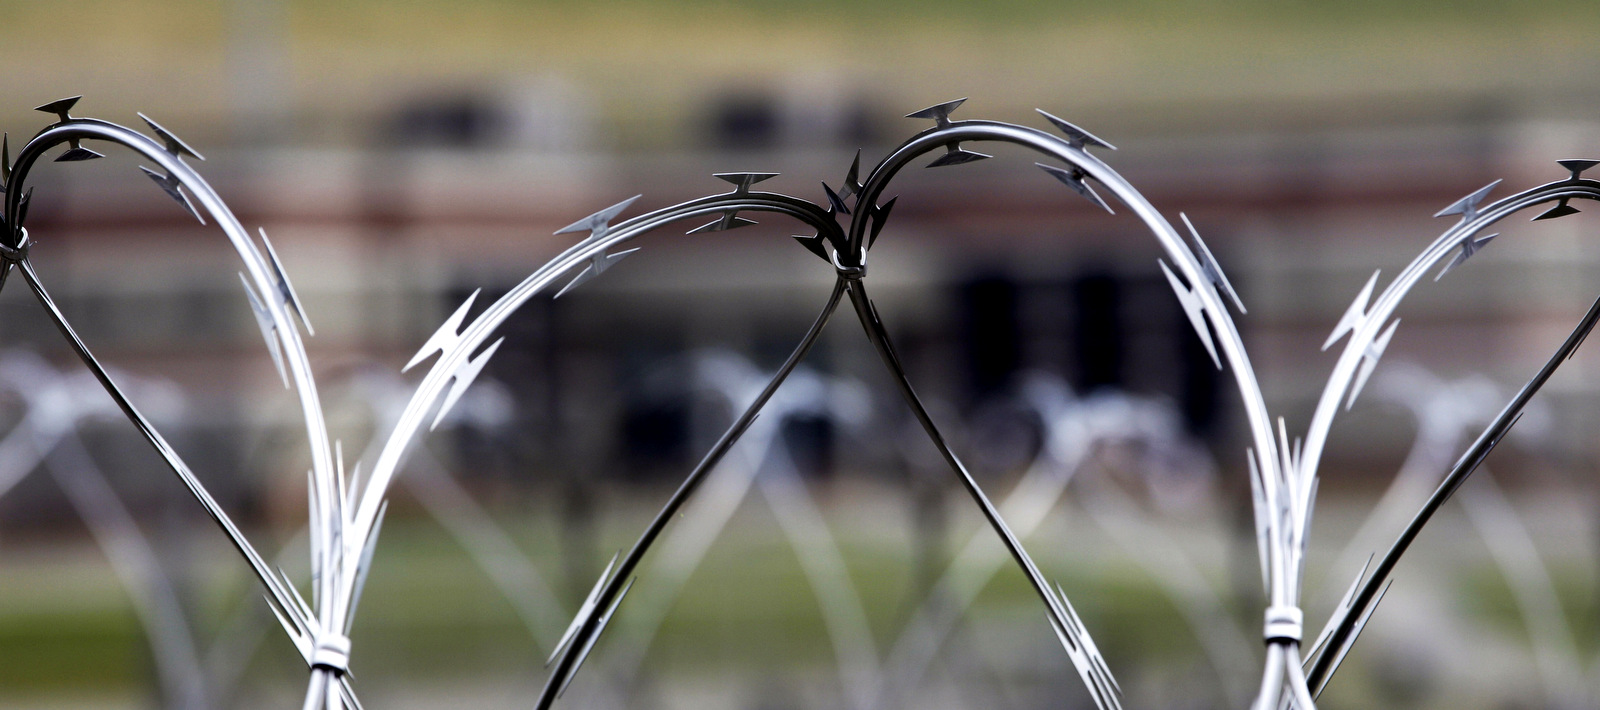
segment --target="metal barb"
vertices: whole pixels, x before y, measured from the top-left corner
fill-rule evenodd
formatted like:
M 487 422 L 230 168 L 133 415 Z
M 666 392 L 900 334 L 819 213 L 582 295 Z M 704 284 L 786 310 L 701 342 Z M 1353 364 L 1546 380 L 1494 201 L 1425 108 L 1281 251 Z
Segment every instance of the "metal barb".
M 430 427 L 430 431 L 436 428 L 479 374 L 504 340 L 503 336 L 495 341 L 474 358 L 464 359 L 456 368 L 452 374 L 452 383 Z
M 738 210 L 725 210 L 721 217 L 711 222 L 687 231 L 686 234 L 723 231 L 757 224 L 756 221 L 737 216 Z M 619 258 L 628 251 L 617 254 Z
M 70 111 L 82 96 L 81 95 L 60 99 L 37 107 L 33 110 L 48 113 L 52 113 L 58 116 L 58 124 L 73 120 Z M 81 146 L 78 138 L 71 138 L 67 141 L 70 148 L 55 158 L 55 162 L 74 162 L 100 158 L 103 154 Z
M 1199 295 L 1184 285 L 1163 260 L 1157 259 L 1162 271 L 1177 296 L 1190 323 L 1202 341 L 1215 366 L 1220 370 L 1221 366 L 1217 351 L 1204 315 L 1205 305 Z
M 1502 180 L 1496 179 L 1487 185 L 1460 199 L 1436 213 L 1433 217 L 1440 217 L 1452 215 L 1460 215 L 1462 222 L 1467 222 L 1477 216 L 1477 207 Z
M 573 620 L 553 649 L 545 664 L 547 666 L 557 658 L 575 636 L 577 632 L 594 611 L 601 593 L 610 577 L 611 573 L 620 557 L 620 552 L 613 556 L 597 580 L 589 595 L 574 616 Z
M 82 97 L 82 94 L 53 101 L 37 107 L 33 110 L 48 113 L 58 114 L 59 122 L 65 122 L 72 119 L 69 113 L 72 108 Z
M 1600 160 L 1586 159 L 1563 159 L 1556 162 L 1571 173 L 1570 180 L 1576 181 L 1581 178 L 1581 173 L 1586 170 L 1600 163 Z
M 1046 616 L 1058 638 L 1091 695 L 1099 710 L 1120 710 L 1121 689 L 1063 590 L 1057 585 L 1053 590 L 1056 603 Z
M 846 205 L 842 196 L 834 191 L 826 182 L 822 182 L 829 205 L 830 211 L 841 214 L 847 215 L 851 214 L 850 208 Z
M 873 207 L 870 215 L 871 221 L 869 236 L 867 245 L 869 249 L 874 245 L 878 236 L 888 219 L 897 200 L 897 196 L 891 198 L 881 205 Z
M 1460 243 L 1461 251 L 1435 276 L 1434 281 L 1438 282 L 1445 274 L 1464 262 L 1498 236 L 1498 233 L 1475 239 L 1471 237 L 1463 239 Z M 1577 212 L 1574 208 L 1571 212 Z M 1542 216 L 1534 219 L 1542 219 Z
M 635 196 L 592 214 L 554 232 L 554 234 L 576 233 L 586 231 L 590 232 L 588 239 L 596 239 L 606 234 L 609 229 L 609 222 L 643 195 Z
M 1556 206 L 1532 218 L 1530 221 L 1538 221 L 1558 218 L 1578 213 L 1581 211 L 1569 204 L 1569 198 L 1561 198 Z
M 793 235 L 794 239 L 810 252 L 827 262 L 831 263 L 832 259 L 826 250 L 826 240 L 820 233 L 815 235 Z
M 780 173 L 750 172 L 732 172 L 728 173 L 716 173 L 712 176 L 733 184 L 735 188 L 732 194 L 740 194 L 747 193 L 752 185 L 776 177 Z
M 840 193 L 842 197 L 847 197 L 859 194 L 863 186 L 859 179 L 859 175 L 861 154 L 861 150 L 858 148 L 853 159 L 853 161 L 843 181 Z
M 286 272 L 271 242 L 263 228 L 258 228 L 259 234 L 266 248 L 269 262 L 277 282 L 278 296 L 282 305 L 295 314 L 306 328 L 309 335 L 315 335 L 314 330 Z
M 1295 449 L 1291 448 L 1287 428 L 1286 419 L 1280 415 L 1277 420 L 1278 448 L 1280 456 L 1280 474 L 1285 483 L 1292 484 L 1298 480 L 1299 464 L 1298 453 Z M 1289 501 L 1286 500 L 1282 502 L 1287 505 Z
M 1343 315 L 1321 349 L 1325 351 L 1346 334 L 1362 326 L 1367 318 L 1366 310 L 1372 293 L 1381 270 L 1376 270 Z
M 169 131 L 144 114 L 139 112 L 138 115 L 164 143 L 168 153 L 180 159 L 184 155 L 188 155 L 202 161 L 206 159 Z
M 950 125 L 949 115 L 967 100 L 964 96 L 963 98 L 935 105 L 906 115 L 907 118 L 929 119 L 936 121 L 936 126 L 941 128 Z
M 401 370 L 402 374 L 435 353 L 447 353 L 455 348 L 461 339 L 460 331 L 467 314 L 481 289 L 474 291 L 422 346 L 408 363 Z
M 1334 658 L 1326 674 L 1317 687 L 1313 689 L 1313 696 L 1318 698 L 1334 674 L 1340 666 L 1369 621 L 1371 617 L 1393 583 L 1391 579 L 1386 582 L 1371 604 L 1367 606 L 1346 640 Z
M 12 227 L 15 229 L 22 229 L 26 222 L 29 207 L 34 188 L 31 185 L 19 201 L 15 223 Z
M 589 264 L 574 278 L 553 297 L 559 298 L 566 293 L 599 275 L 630 254 L 639 251 L 639 247 L 609 254 L 598 252 L 592 257 Z M 714 231 L 703 227 L 694 231 Z
M 239 275 L 248 297 L 250 305 L 275 366 L 286 389 L 290 385 L 274 323 L 270 313 L 242 271 Z
M 991 155 L 967 150 L 960 147 L 959 142 L 952 142 L 946 146 L 947 152 L 929 163 L 924 167 L 931 168 L 963 164 L 992 157 Z
M 1363 388 L 1371 373 L 1384 352 L 1400 321 L 1396 319 L 1372 342 L 1368 345 L 1362 356 L 1361 363 L 1353 386 L 1349 394 L 1345 407 L 1348 411 Z
M 1049 113 L 1040 108 L 1035 110 L 1047 119 L 1061 132 L 1067 137 L 1069 144 L 1073 147 L 1086 152 L 1088 148 L 1099 147 L 1117 151 L 1116 147 L 1073 124 Z
M 630 579 L 596 623 L 596 627 L 580 652 L 557 695 L 558 698 L 563 696 L 592 650 L 623 600 L 631 589 L 637 578 Z
M 1373 561 L 1374 555 L 1370 554 L 1356 577 L 1350 585 L 1316 639 L 1305 651 L 1306 655 L 1302 666 L 1310 665 L 1324 649 L 1324 645 L 1333 630 L 1341 619 L 1350 613 L 1353 600 Z
M 1241 313 L 1248 313 L 1241 299 L 1226 277 L 1223 273 L 1219 264 L 1212 253 L 1206 245 L 1185 213 L 1180 213 L 1180 217 L 1190 232 L 1198 249 L 1197 254 L 1204 274 L 1214 285 L 1218 290 L 1227 294 Z
M 1087 174 L 1077 167 L 1063 168 L 1041 163 L 1034 164 L 1088 200 L 1110 213 L 1114 214 L 1114 210 L 1098 195 L 1086 181 Z
M 205 219 L 198 211 L 183 190 L 181 180 L 174 175 L 162 173 L 140 165 L 139 169 L 153 181 L 168 195 L 201 223 L 205 225 Z
M 270 594 L 264 596 L 269 608 L 281 625 L 285 633 L 295 644 L 302 656 L 309 658 L 311 653 L 309 633 L 304 620 L 299 611 L 291 607 L 281 607 L 275 603 L 274 599 Z
M 929 168 L 963 164 L 991 157 L 990 155 L 962 149 L 958 141 L 947 144 L 947 152 L 925 166 Z M 939 104 L 908 114 L 906 118 L 930 119 L 936 122 L 935 129 L 942 129 L 952 125 L 948 115 L 968 99 L 964 98 Z
M 76 138 L 70 142 L 70 148 L 57 156 L 53 162 L 78 162 L 105 157 L 100 153 L 91 149 L 85 148 L 78 144 Z

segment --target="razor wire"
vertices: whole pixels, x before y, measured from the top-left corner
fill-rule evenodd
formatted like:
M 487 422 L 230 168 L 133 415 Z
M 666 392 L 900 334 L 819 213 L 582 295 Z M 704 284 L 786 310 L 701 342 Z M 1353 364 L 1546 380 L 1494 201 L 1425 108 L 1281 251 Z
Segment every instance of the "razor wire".
M 740 390 L 748 404 L 629 549 L 608 566 L 562 636 L 536 708 L 548 710 L 573 680 L 630 589 L 641 563 L 669 524 L 798 368 L 845 297 L 909 410 L 1036 593 L 1064 651 L 1100 710 L 1121 708 L 1121 690 L 1062 587 L 1051 583 L 940 431 L 910 382 L 868 288 L 867 257 L 897 202 L 882 197 L 900 170 L 931 154 L 927 167 L 956 166 L 991 157 L 967 146 L 1001 142 L 1039 154 L 1051 162 L 1038 164 L 1046 173 L 1101 208 L 1123 205 L 1151 232 L 1166 255 L 1159 267 L 1214 364 L 1231 370 L 1253 443 L 1245 458 L 1251 473 L 1266 605 L 1262 634 L 1267 650 L 1254 707 L 1310 709 L 1369 618 L 1403 552 L 1434 512 L 1478 466 L 1600 317 L 1599 300 L 1550 360 L 1489 424 L 1375 567 L 1358 578 L 1317 641 L 1303 649 L 1302 584 L 1321 457 L 1337 412 L 1353 404 L 1397 330 L 1392 315 L 1418 280 L 1447 258 L 1441 277 L 1487 245 L 1496 235 L 1477 236 L 1494 223 L 1533 205 L 1556 202 L 1536 220 L 1572 215 L 1574 199 L 1600 199 L 1600 183 L 1580 176 L 1600 160 L 1560 160 L 1571 176 L 1482 206 L 1494 183 L 1438 213 L 1460 219 L 1369 302 L 1379 278 L 1375 273 L 1335 329 L 1324 349 L 1348 336 L 1302 439 L 1291 441 L 1283 418 L 1274 426 L 1233 315 L 1245 306 L 1191 222 L 1183 215 L 1187 239 L 1131 185 L 1090 150 L 1113 148 L 1091 134 L 1041 110 L 1053 133 L 1008 123 L 950 118 L 961 99 L 909 114 L 935 125 L 909 138 L 862 175 L 859 152 L 838 191 L 824 183 L 825 205 L 753 187 L 776 173 L 719 173 L 734 189 L 613 223 L 638 197 L 613 205 L 557 232 L 588 234 L 482 310 L 469 297 L 424 345 L 405 369 L 433 361 L 371 458 L 370 474 L 346 469 L 338 444 L 330 439 L 300 328 L 311 334 L 310 322 L 264 231 L 254 240 L 184 157 L 201 157 L 165 128 L 145 118 L 156 139 L 114 123 L 71 116 L 77 96 L 38 107 L 59 119 L 23 145 L 14 163 L 0 142 L 0 175 L 5 195 L 0 286 L 15 268 L 84 364 L 227 536 L 265 588 L 269 605 L 311 670 L 304 708 L 359 707 L 349 675 L 352 653 L 350 632 L 381 527 L 389 487 L 415 449 L 424 422 L 437 427 L 504 341 L 491 337 L 521 304 L 569 276 L 556 298 L 597 277 L 638 248 L 618 248 L 653 230 L 691 217 L 713 218 L 692 232 L 724 231 L 755 223 L 745 215 L 768 212 L 791 216 L 817 232 L 798 241 L 834 269 L 835 282 L 817 317 L 785 362 L 763 385 Z M 298 400 L 312 458 L 308 477 L 311 595 L 308 603 L 285 573 L 273 570 L 69 323 L 34 269 L 26 221 L 31 192 L 26 180 L 46 151 L 65 145 L 56 162 L 77 162 L 102 156 L 84 141 L 117 143 L 158 166 L 143 172 L 196 218 L 216 222 L 239 255 L 247 297 L 280 375 Z M 1091 181 L 1114 199 L 1104 200 Z

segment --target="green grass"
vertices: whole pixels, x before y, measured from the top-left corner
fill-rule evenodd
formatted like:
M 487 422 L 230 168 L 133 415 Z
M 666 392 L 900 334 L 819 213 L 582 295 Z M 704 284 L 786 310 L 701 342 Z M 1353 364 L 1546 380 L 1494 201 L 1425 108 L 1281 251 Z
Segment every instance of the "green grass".
M 535 673 L 543 658 L 510 603 L 433 522 L 396 516 L 387 524 L 353 635 L 362 678 L 406 678 Z M 833 655 L 817 606 L 796 557 L 767 518 L 740 515 L 688 581 L 661 628 L 646 661 L 658 671 L 829 666 Z M 86 542 L 69 553 L 20 561 L 0 559 L 0 689 L 24 690 L 122 688 L 146 683 L 151 669 L 142 632 L 114 575 Z M 1171 639 L 1178 620 L 1157 590 L 1136 574 L 1102 570 L 1083 578 L 1047 560 L 1067 588 L 1084 590 L 1077 604 L 1091 626 L 1107 628 L 1107 653 L 1132 656 L 1133 646 L 1186 650 Z M 889 644 L 917 601 L 908 550 L 875 534 L 845 531 L 841 544 L 879 645 Z M 228 550 L 212 546 L 205 554 L 208 584 L 195 595 L 208 635 L 241 603 L 260 603 Z M 982 593 L 971 620 L 1023 618 L 1046 640 L 1044 625 L 1031 623 L 1039 604 L 1021 574 L 1007 566 Z M 550 536 L 537 527 L 516 527 L 532 559 L 557 589 L 567 590 Z M 292 652 L 273 627 L 257 657 L 258 669 L 294 667 Z M 631 515 L 608 523 L 602 550 L 622 547 L 642 522 Z M 648 558 L 631 601 L 655 595 Z M 634 622 L 625 603 L 615 622 L 621 629 Z M 564 614 L 570 614 L 575 600 L 568 597 Z
M 509 604 L 436 524 L 401 511 L 388 522 L 353 636 L 358 677 L 372 688 L 459 683 L 489 678 L 537 683 L 546 650 L 538 648 Z M 834 663 L 832 647 L 798 561 L 761 505 L 750 505 L 734 517 L 672 606 L 645 659 L 645 672 L 652 678 L 770 677 L 777 671 L 829 677 Z M 74 693 L 140 694 L 152 687 L 152 668 L 140 627 L 108 566 L 86 541 L 43 549 L 15 546 L 0 561 L 0 701 Z M 1053 522 L 1028 543 L 1046 573 L 1065 587 L 1103 652 L 1124 679 L 1209 673 L 1197 643 L 1169 600 L 1134 563 L 1115 555 L 1087 560 L 1057 543 L 1064 533 L 1093 550 L 1094 537 Z M 905 530 L 831 506 L 826 509 L 881 651 L 888 648 L 920 598 Z M 1052 653 L 1053 642 L 1037 600 L 1021 574 L 1007 564 L 980 595 L 957 642 L 979 644 L 981 654 L 1002 647 Z M 1525 632 L 1503 581 L 1488 565 L 1456 569 L 1430 583 L 1409 575 L 1403 585 L 1445 585 L 1465 623 L 1514 641 Z M 208 636 L 241 603 L 262 612 L 259 598 L 232 552 L 212 541 L 199 544 L 195 558 L 205 584 L 193 597 Z M 567 615 L 591 579 L 566 580 L 548 521 L 507 524 L 539 569 L 564 596 Z M 599 669 L 615 658 L 644 604 L 662 593 L 646 559 L 639 581 L 590 661 Z M 304 670 L 275 627 L 268 628 L 247 676 L 252 684 L 295 684 Z M 1557 584 L 1587 655 L 1593 653 L 1594 600 L 1582 573 L 1557 566 Z M 625 546 L 642 525 L 648 511 L 632 505 L 607 511 L 587 566 L 596 573 L 611 551 Z M 1247 631 L 1259 623 L 1259 599 L 1236 602 L 1239 625 Z M 1354 689 L 1365 674 L 1359 658 L 1345 674 Z M 971 532 L 976 520 L 959 518 L 955 527 Z M 1006 677 L 1037 672 L 1003 666 Z

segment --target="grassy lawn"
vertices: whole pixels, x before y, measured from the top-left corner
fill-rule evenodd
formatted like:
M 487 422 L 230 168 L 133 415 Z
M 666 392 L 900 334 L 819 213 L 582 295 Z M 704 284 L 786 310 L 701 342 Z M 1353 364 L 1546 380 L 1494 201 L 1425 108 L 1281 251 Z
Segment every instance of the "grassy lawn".
M 546 650 L 526 628 L 514 607 L 435 522 L 403 511 L 388 522 L 354 632 L 357 679 L 380 697 L 417 688 L 491 688 L 520 697 L 537 689 Z M 808 678 L 833 683 L 834 652 L 802 568 L 768 511 L 759 503 L 746 503 L 672 602 L 643 659 L 642 675 L 659 689 L 740 679 Z M 127 596 L 96 549 L 88 541 L 58 540 L 9 544 L 0 560 L 0 707 L 83 695 L 125 699 L 149 697 L 155 685 L 149 651 Z M 1196 639 L 1172 602 L 1140 566 L 1068 510 L 1057 514 L 1028 541 L 1043 570 L 1065 588 L 1124 684 L 1217 684 Z M 1526 664 L 1526 628 L 1500 573 L 1479 559 L 1441 554 L 1428 544 L 1453 549 L 1452 534 L 1438 533 L 1401 569 L 1396 590 L 1341 678 L 1341 703 L 1376 693 L 1364 679 L 1387 658 L 1384 613 L 1401 622 L 1418 603 L 1454 614 L 1450 634 L 1499 639 L 1484 654 Z M 901 510 L 881 492 L 824 508 L 853 578 L 880 654 L 890 648 L 920 597 L 913 553 Z M 201 538 L 190 547 L 191 604 L 206 639 L 215 638 L 240 608 L 254 621 L 228 632 L 253 658 L 244 672 L 246 697 L 293 695 L 304 679 L 299 660 L 271 622 L 235 556 L 199 527 Z M 1023 688 L 1056 687 L 1070 672 L 1022 575 L 1006 564 L 967 613 L 953 644 L 995 669 L 995 681 Z M 547 518 L 508 520 L 507 528 L 562 601 L 544 638 L 558 632 L 604 561 L 641 529 L 648 511 L 638 500 L 607 507 L 592 552 L 579 559 L 583 579 L 571 579 Z M 651 605 L 664 599 L 665 580 L 651 572 L 652 557 L 581 677 L 592 689 L 611 682 Z M 1586 658 L 1592 652 L 1593 601 L 1585 565 L 1556 554 L 1552 570 Z M 1247 637 L 1259 617 L 1257 599 L 1227 602 Z M 1196 558 L 1220 592 L 1229 574 L 1204 554 Z M 963 508 L 955 519 L 955 540 L 978 531 L 976 518 Z M 1335 502 L 1323 518 L 1333 540 L 1348 513 Z M 1198 539 L 1215 533 L 1178 525 L 1168 531 Z M 287 566 L 298 580 L 305 578 L 293 551 Z M 1320 626 L 1321 603 L 1308 615 Z M 1530 670 L 1510 672 L 1511 676 L 1537 678 Z

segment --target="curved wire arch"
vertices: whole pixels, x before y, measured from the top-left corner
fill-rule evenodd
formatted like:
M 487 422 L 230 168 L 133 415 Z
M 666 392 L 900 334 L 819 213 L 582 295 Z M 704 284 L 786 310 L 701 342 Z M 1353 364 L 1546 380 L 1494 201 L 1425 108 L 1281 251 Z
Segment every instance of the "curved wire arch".
M 1434 241 L 1385 287 L 1369 309 L 1362 308 L 1377 278 L 1376 272 L 1350 310 L 1360 316 L 1319 400 L 1308 431 L 1305 464 L 1314 472 L 1340 398 L 1358 375 L 1356 368 L 1381 336 L 1379 332 L 1410 290 L 1431 268 L 1457 248 L 1463 248 L 1461 261 L 1471 254 L 1463 244 L 1482 246 L 1476 235 L 1512 215 L 1539 204 L 1558 201 L 1563 208 L 1570 199 L 1600 200 L 1600 181 L 1584 178 L 1569 166 L 1572 176 L 1501 198 L 1480 210 L 1476 207 L 1498 180 L 1436 215 L 1461 214 L 1461 218 Z M 1364 569 L 1310 651 L 1306 678 L 1315 695 L 1323 690 L 1381 598 L 1394 568 L 1426 523 L 1478 467 L 1519 418 L 1527 404 L 1564 362 L 1570 358 L 1600 319 L 1600 299 L 1596 300 L 1563 343 L 1481 432 L 1371 570 Z M 1563 216 L 1571 212 L 1547 211 L 1534 219 Z M 1335 329 L 1334 340 L 1346 330 Z
M 101 156 L 80 146 L 85 139 L 118 144 L 157 164 L 166 175 L 144 170 L 203 223 L 201 210 L 219 224 L 243 263 L 242 279 L 286 387 L 292 383 L 302 411 L 312 462 L 310 477 L 327 485 L 313 488 L 313 500 L 343 481 L 342 470 L 337 471 L 312 371 L 299 331 L 288 313 L 292 309 L 306 322 L 298 301 L 274 254 L 268 260 L 221 198 L 182 156 L 200 156 L 155 122 L 145 118 L 162 143 L 132 129 L 104 120 L 72 117 L 69 113 L 78 96 L 42 106 L 39 110 L 59 114 L 60 120 L 39 132 L 20 149 L 14 164 L 5 158 L 4 238 L 0 284 L 15 266 L 60 332 L 125 414 L 222 530 L 267 590 L 269 604 L 312 671 L 306 707 L 312 707 L 312 696 L 360 707 L 337 657 L 328 658 L 332 665 L 318 662 L 318 650 L 328 642 L 344 645 L 347 658 L 349 642 L 336 622 L 338 611 L 330 591 L 337 578 L 357 571 L 321 550 L 313 549 L 313 605 L 306 603 L 292 583 L 280 573 L 276 574 L 206 489 L 177 452 L 126 395 L 65 318 L 33 267 L 24 220 L 28 194 L 22 190 L 33 167 L 48 150 L 66 143 L 70 148 L 56 160 L 74 161 Z M 337 531 L 325 528 L 323 535 L 337 535 Z M 318 538 L 314 520 L 313 541 Z
M 1168 271 L 1171 283 L 1218 335 L 1248 413 L 1265 480 L 1294 482 L 1279 475 L 1279 444 L 1273 439 L 1264 402 L 1239 333 L 1218 292 L 1220 277 L 1213 262 L 1202 262 L 1160 213 L 1120 175 L 1086 151 L 1081 130 L 1044 113 L 1069 136 L 1067 140 L 1036 129 L 992 121 L 949 121 L 947 112 L 960 102 L 953 102 L 912 115 L 935 118 L 937 125 L 908 139 L 873 168 L 864 183 L 855 183 L 856 165 L 845 178 L 844 196 L 856 195 L 854 212 L 825 184 L 830 204 L 827 214 L 852 213 L 848 231 L 841 234 L 829 225 L 813 225 L 834 249 L 828 257 L 838 274 L 833 292 L 812 327 L 768 385 L 685 480 L 621 562 L 609 565 L 575 618 L 535 707 L 546 710 L 563 694 L 632 582 L 629 576 L 664 525 L 708 471 L 744 431 L 770 395 L 809 350 L 844 295 L 848 295 L 859 320 L 910 409 L 1045 605 L 1049 622 L 1099 708 L 1120 708 L 1120 688 L 1062 590 L 1051 585 L 948 444 L 911 386 L 864 285 L 867 253 L 893 204 L 876 202 L 897 172 L 917 158 L 943 147 L 955 154 L 961 141 L 1013 143 L 1069 164 L 1079 182 L 1089 176 L 1104 185 L 1150 228 L 1189 285 L 1183 288 Z M 1291 678 L 1299 668 L 1296 638 L 1278 637 L 1269 639 L 1262 694 L 1268 705 L 1275 705 L 1287 666 Z M 1298 591 L 1288 570 L 1299 561 L 1280 555 L 1275 545 L 1269 558 L 1268 591 L 1275 607 L 1298 607 Z M 1267 486 L 1272 506 L 1306 517 L 1275 485 Z M 1275 519 L 1267 522 L 1274 535 L 1291 536 Z M 557 268 L 541 267 L 550 278 L 572 266 L 570 262 Z M 1297 699 L 1307 699 L 1304 682 L 1298 683 Z M 1198 332 L 1210 344 L 1210 332 Z M 1065 171 L 1039 164 L 1048 171 Z
M 999 142 L 1015 144 L 1069 164 L 1079 177 L 1091 177 L 1105 187 L 1148 227 L 1189 286 L 1178 294 L 1187 309 L 1200 310 L 1221 344 L 1222 357 L 1230 365 L 1246 412 L 1264 478 L 1274 484 L 1265 487 L 1272 509 L 1282 508 L 1303 519 L 1305 512 L 1279 493 L 1278 476 L 1278 443 L 1273 440 L 1266 406 L 1242 339 L 1218 291 L 1219 282 L 1226 283 L 1213 262 L 1202 262 L 1166 219 L 1124 178 L 1085 149 L 1100 142 L 1083 140 L 1086 133 L 1040 110 L 1043 115 L 1069 136 L 1066 140 L 1040 130 L 994 121 L 951 121 L 946 114 L 935 117 L 938 125 L 907 140 L 874 168 L 860 190 L 860 201 L 850 228 L 850 246 L 864 261 L 867 226 L 860 203 L 874 204 L 897 173 L 917 158 L 942 148 L 954 152 L 960 142 Z M 1100 708 L 1119 707 L 1115 683 L 1096 651 L 1085 630 L 1075 634 L 1087 642 L 1080 651 L 1070 631 L 1077 617 L 1059 586 L 1054 591 L 946 442 L 909 383 L 862 281 L 852 281 L 850 294 L 860 320 L 914 414 L 989 521 L 1049 611 L 1052 624 Z M 1288 571 L 1299 565 L 1284 546 L 1273 546 L 1267 557 L 1268 596 L 1273 606 L 1298 609 L 1297 576 Z M 1270 636 L 1260 701 L 1264 707 L 1275 706 L 1281 682 L 1274 676 L 1296 663 L 1298 639 Z M 1277 515 L 1265 521 L 1275 537 L 1290 534 L 1293 528 L 1281 531 Z M 1211 334 L 1197 330 L 1197 334 L 1211 347 Z M 1175 290 L 1184 288 L 1167 273 Z

